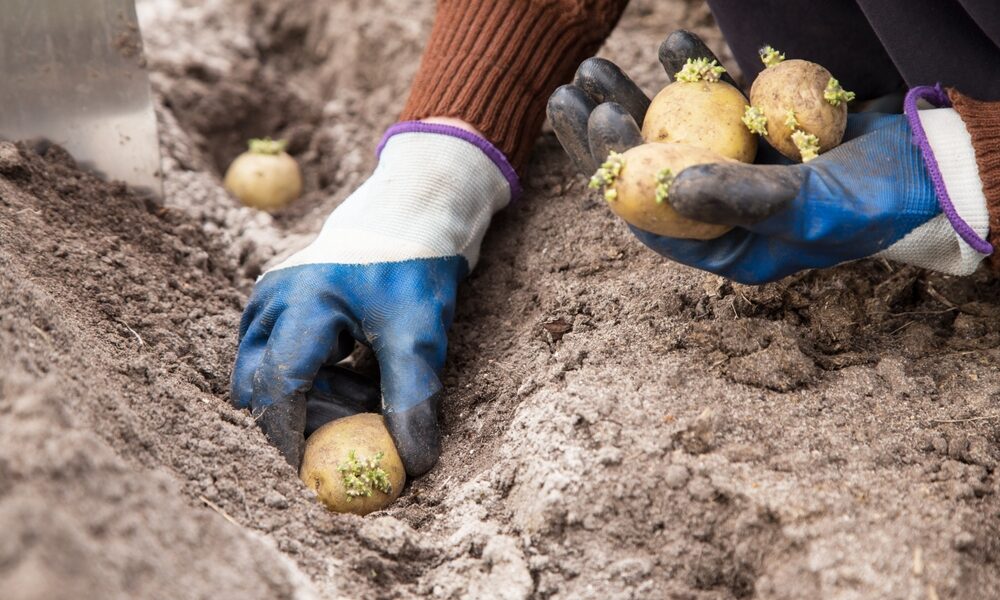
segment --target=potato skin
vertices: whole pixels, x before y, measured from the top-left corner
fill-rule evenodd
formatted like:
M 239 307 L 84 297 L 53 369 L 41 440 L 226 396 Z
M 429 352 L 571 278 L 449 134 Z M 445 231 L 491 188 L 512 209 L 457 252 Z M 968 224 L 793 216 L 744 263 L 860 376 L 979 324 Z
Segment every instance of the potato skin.
M 329 509 L 336 512 L 346 512 L 362 515 L 384 508 L 390 504 L 400 495 L 406 480 L 403 464 L 381 415 L 373 413 L 362 413 L 330 422 L 316 430 L 307 441 L 299 476 L 306 485 L 316 491 L 320 501 Z M 347 496 L 339 466 L 348 460 L 350 450 L 354 450 L 358 459 L 369 458 L 382 451 L 384 455 L 379 465 L 387 472 L 392 488 L 388 495 L 376 489 L 370 497 L 352 497 Z
M 662 89 L 653 100 L 645 116 L 642 128 L 643 139 L 648 142 L 671 142 L 688 144 L 705 148 L 725 157 L 752 164 L 757 150 L 757 139 L 741 121 L 747 101 L 743 94 L 727 82 L 674 82 Z
M 847 107 L 845 102 L 834 106 L 824 99 L 824 92 L 831 77 L 830 72 L 820 65 L 807 61 L 794 59 L 784 61 L 762 71 L 752 85 L 750 99 L 752 105 L 762 110 L 767 119 L 767 141 L 789 159 L 800 161 L 802 156 L 790 137 L 793 132 L 785 123 L 787 110 L 793 110 L 801 130 L 817 136 L 820 146 L 819 153 L 830 150 L 841 142 L 846 127 Z
M 247 206 L 267 211 L 272 211 L 283 207 L 300 196 L 302 189 L 302 180 L 300 170 L 295 159 L 286 153 L 268 154 L 245 152 L 235 159 L 227 170 L 224 181 L 224 186 Z
M 661 169 L 669 168 L 675 176 L 686 167 L 701 164 L 733 161 L 709 150 L 687 144 L 669 143 L 648 143 L 632 148 L 624 153 L 624 166 L 612 185 L 617 192 L 617 199 L 608 202 L 613 212 L 635 227 L 657 234 L 676 238 L 695 239 L 715 239 L 733 228 L 726 225 L 707 224 L 684 217 L 675 211 L 668 201 L 656 203 L 656 175 Z

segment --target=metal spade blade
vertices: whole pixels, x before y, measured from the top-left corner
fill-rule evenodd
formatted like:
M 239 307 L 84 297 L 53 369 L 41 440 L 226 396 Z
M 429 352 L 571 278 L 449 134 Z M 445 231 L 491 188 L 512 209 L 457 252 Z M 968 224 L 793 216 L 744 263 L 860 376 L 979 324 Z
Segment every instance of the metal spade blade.
M 157 128 L 139 28 L 133 0 L 1 0 L 0 5 L 0 139 L 53 142 L 67 149 L 81 166 L 109 179 L 116 179 L 157 196 L 162 196 Z

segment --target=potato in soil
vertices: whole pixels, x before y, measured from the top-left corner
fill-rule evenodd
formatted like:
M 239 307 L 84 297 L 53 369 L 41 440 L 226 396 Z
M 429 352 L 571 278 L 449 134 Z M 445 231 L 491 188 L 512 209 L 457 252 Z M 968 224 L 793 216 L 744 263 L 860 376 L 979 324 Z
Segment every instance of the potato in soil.
M 405 472 L 400 456 L 380 414 L 362 413 L 330 422 L 316 430 L 307 440 L 300 473 L 301 480 L 316 492 L 321 502 L 330 510 L 364 515 L 386 507 L 398 497 L 405 483 Z
M 269 211 L 280 209 L 299 197 L 302 191 L 302 179 L 299 167 L 295 159 L 284 151 L 285 142 L 266 139 L 254 139 L 249 142 L 249 150 L 236 158 L 227 169 L 224 180 L 224 187 L 232 193 L 245 205 L 262 210 Z
M 730 230 L 731 226 L 704 223 L 687 218 L 676 212 L 670 204 L 668 196 L 670 183 L 673 177 L 689 166 L 701 164 L 734 161 L 709 150 L 687 144 L 665 143 L 647 143 L 630 149 L 623 154 L 611 156 L 592 181 L 592 186 L 603 178 L 604 194 L 612 211 L 633 226 L 655 234 L 677 238 L 696 239 L 715 239 Z M 609 171 L 608 166 L 613 164 L 620 160 L 618 169 L 612 166 L 609 170 L 618 172 L 605 178 Z
M 749 163 L 753 162 L 757 149 L 757 139 L 741 122 L 747 100 L 740 91 L 724 81 L 699 81 L 693 82 L 675 81 L 661 90 L 653 100 L 643 121 L 642 132 L 643 139 L 648 142 L 672 142 L 688 144 L 705 148 L 725 157 Z
M 833 79 L 831 73 L 820 65 L 808 61 L 794 59 L 782 61 L 761 71 L 751 88 L 750 101 L 752 106 L 762 111 L 766 119 L 767 141 L 785 156 L 793 160 L 802 160 L 801 152 L 791 137 L 796 130 L 787 123 L 791 112 L 799 130 L 818 138 L 818 152 L 822 153 L 833 148 L 841 142 L 846 128 L 847 108 L 846 102 L 832 103 L 825 98 L 828 86 Z

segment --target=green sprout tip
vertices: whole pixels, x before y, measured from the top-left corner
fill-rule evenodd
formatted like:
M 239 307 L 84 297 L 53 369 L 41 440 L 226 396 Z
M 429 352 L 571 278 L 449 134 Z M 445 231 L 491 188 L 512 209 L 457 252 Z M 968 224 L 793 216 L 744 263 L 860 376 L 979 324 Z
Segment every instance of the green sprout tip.
M 669 196 L 669 189 L 675 177 L 669 168 L 664 168 L 657 172 L 656 177 L 656 181 L 655 200 L 657 204 L 661 204 L 667 200 Z
M 796 130 L 791 136 L 792 141 L 798 149 L 803 163 L 808 162 L 817 157 L 819 153 L 819 142 L 818 137 L 800 130 Z
M 277 155 L 285 151 L 287 146 L 287 142 L 283 140 L 274 140 L 266 137 L 251 139 L 248 144 L 250 152 L 254 154 Z
M 701 81 L 710 82 L 718 82 L 726 70 L 714 60 L 709 60 L 705 58 L 693 59 L 689 58 L 681 70 L 676 73 L 675 78 L 676 81 L 693 83 Z
M 617 191 L 612 186 L 615 181 L 620 174 L 625 162 L 623 155 L 615 151 L 611 151 L 606 159 L 592 177 L 589 182 L 590 189 L 599 189 L 604 188 L 604 199 L 610 202 L 617 199 Z
M 741 120 L 751 132 L 763 136 L 767 136 L 767 118 L 760 108 L 748 105 L 745 109 L 745 112 Z
M 338 466 L 349 501 L 359 497 L 370 497 L 375 490 L 389 495 L 393 489 L 389 480 L 387 472 L 381 468 L 380 463 L 384 455 L 381 451 L 373 457 L 368 459 L 358 459 L 355 450 L 350 450 L 346 461 Z
M 842 102 L 847 103 L 852 101 L 855 97 L 854 92 L 844 90 L 836 78 L 831 77 L 824 91 L 824 99 L 834 106 L 839 106 Z
M 766 68 L 772 67 L 780 63 L 785 60 L 785 55 L 779 52 L 770 45 L 767 45 L 759 50 L 759 54 L 762 61 Z
M 795 115 L 794 110 L 790 109 L 786 111 L 786 118 L 784 123 L 788 128 L 794 132 L 799 129 L 800 125 Z

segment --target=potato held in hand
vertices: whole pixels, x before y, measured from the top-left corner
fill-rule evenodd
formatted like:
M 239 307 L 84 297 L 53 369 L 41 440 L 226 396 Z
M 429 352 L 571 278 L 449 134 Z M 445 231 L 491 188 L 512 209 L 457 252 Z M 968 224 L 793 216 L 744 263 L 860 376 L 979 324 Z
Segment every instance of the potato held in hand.
M 300 196 L 302 189 L 302 179 L 299 167 L 295 159 L 285 152 L 285 142 L 266 139 L 255 139 L 250 141 L 248 151 L 242 154 L 233 161 L 227 170 L 224 181 L 225 187 L 246 205 L 255 208 L 268 211 L 280 209 Z
M 772 48 L 766 47 L 760 51 L 766 67 L 753 83 L 750 95 L 751 106 L 747 108 L 744 122 L 750 130 L 763 135 L 771 145 L 789 159 L 805 162 L 840 144 L 846 128 L 847 104 L 855 97 L 852 92 L 845 91 L 827 69 L 815 63 L 802 60 L 784 60 L 784 56 Z
M 693 145 L 668 143 L 647 143 L 630 149 L 623 154 L 612 153 L 591 180 L 591 187 L 604 189 L 604 196 L 613 212 L 635 227 L 655 234 L 677 238 L 698 239 L 712 239 L 720 236 L 730 230 L 730 226 L 704 223 L 687 218 L 677 213 L 669 203 L 669 188 L 675 175 L 687 167 L 699 164 L 726 162 L 731 160 L 713 152 Z
M 642 138 L 648 142 L 671 142 L 688 144 L 705 148 L 725 157 L 749 163 L 753 162 L 757 149 L 757 139 L 741 122 L 747 100 L 741 92 L 729 84 L 719 79 L 725 69 L 713 61 L 689 59 L 683 69 L 675 75 L 675 81 L 661 90 L 653 100 L 648 109 L 642 125 Z
M 305 484 L 316 491 L 321 502 L 330 510 L 364 515 L 388 506 L 399 496 L 405 483 L 405 469 L 381 415 L 372 413 L 362 413 L 330 422 L 316 430 L 307 441 L 299 476 Z

